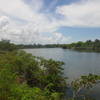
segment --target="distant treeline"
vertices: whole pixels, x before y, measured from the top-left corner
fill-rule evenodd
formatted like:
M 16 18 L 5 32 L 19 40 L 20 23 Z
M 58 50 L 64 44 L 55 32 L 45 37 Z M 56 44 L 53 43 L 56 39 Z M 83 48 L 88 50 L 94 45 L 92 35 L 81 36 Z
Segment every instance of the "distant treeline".
M 81 50 L 87 50 L 91 51 L 89 50 L 94 51 L 100 51 L 100 40 L 98 39 L 97 39 L 93 41 L 92 40 L 88 40 L 85 42 L 79 41 L 75 43 L 76 42 L 69 44 L 46 44 L 44 45 L 40 44 L 36 44 L 24 45 L 22 44 L 17 46 L 20 48 L 59 48 L 68 49 Z
M 11 41 L 7 40 L 1 40 L 0 43 L 0 50 L 11 51 L 15 50 L 16 49 L 21 49 L 36 48 L 61 48 L 66 49 L 81 50 L 87 50 L 91 51 L 89 50 L 94 51 L 100 51 L 100 40 L 98 39 L 94 40 L 96 41 L 88 40 L 85 42 L 80 41 L 75 43 L 67 44 L 44 44 L 46 45 L 38 44 L 14 44 L 9 42 Z
M 62 47 L 62 48 L 67 49 L 81 50 L 89 50 L 96 51 L 100 51 L 100 40 L 98 39 L 97 39 L 94 41 L 88 40 L 85 42 L 80 41 L 75 43 L 68 44 L 64 44 Z
M 62 44 L 44 44 L 46 45 L 38 44 L 29 44 L 27 45 L 22 44 L 18 45 L 18 47 L 23 48 L 53 48 L 62 47 Z
M 1 40 L 0 43 L 0 51 L 11 51 L 19 49 L 23 49 L 34 48 L 55 48 L 63 46 L 60 44 L 44 44 L 46 45 L 38 44 L 15 44 L 10 42 L 10 40 Z

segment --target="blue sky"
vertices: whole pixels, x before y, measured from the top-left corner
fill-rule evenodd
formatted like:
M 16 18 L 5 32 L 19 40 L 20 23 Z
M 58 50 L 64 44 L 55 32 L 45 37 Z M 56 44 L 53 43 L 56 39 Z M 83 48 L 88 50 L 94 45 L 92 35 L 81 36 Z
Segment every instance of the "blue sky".
M 51 13 L 55 10 L 57 6 L 66 5 L 76 2 L 81 1 L 79 0 L 44 0 L 45 3 L 44 10 L 46 9 L 50 9 L 48 10 L 52 12 Z M 32 0 L 27 0 L 29 2 Z M 55 1 L 55 2 L 54 3 L 54 1 Z M 52 7 L 51 8 L 51 6 L 52 6 Z
M 39 43 L 46 44 L 51 43 L 49 44 L 56 43 L 69 43 L 79 41 L 85 41 L 89 39 L 93 40 L 98 39 L 100 39 L 100 0 L 8 0 L 0 0 L 0 39 L 8 39 L 15 43 L 21 43 L 28 44 Z
M 81 27 L 83 28 L 79 27 L 62 27 L 57 31 L 61 32 L 66 36 L 71 36 L 72 37 L 71 41 L 68 42 L 73 42 L 82 41 L 91 40 L 100 39 L 100 28 L 96 27 L 88 28 L 90 27 L 83 27 L 85 28 Z

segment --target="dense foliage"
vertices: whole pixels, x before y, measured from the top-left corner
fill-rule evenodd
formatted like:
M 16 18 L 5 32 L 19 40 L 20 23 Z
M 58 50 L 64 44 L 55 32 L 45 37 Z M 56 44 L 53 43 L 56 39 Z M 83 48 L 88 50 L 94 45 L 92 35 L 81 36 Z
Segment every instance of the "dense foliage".
M 64 89 L 66 85 L 65 79 L 62 75 L 62 68 L 60 67 L 64 64 L 62 62 L 50 60 L 46 60 L 42 58 L 35 57 L 30 54 L 28 54 L 23 51 L 14 51 L 12 52 L 6 52 L 5 54 L 1 54 L 0 57 L 0 100 L 59 100 L 63 95 L 62 93 L 64 93 Z M 57 99 L 58 97 L 59 99 Z
M 0 51 L 12 51 L 19 48 L 18 47 L 18 46 L 12 43 L 11 44 L 9 40 L 1 40 L 0 43 Z

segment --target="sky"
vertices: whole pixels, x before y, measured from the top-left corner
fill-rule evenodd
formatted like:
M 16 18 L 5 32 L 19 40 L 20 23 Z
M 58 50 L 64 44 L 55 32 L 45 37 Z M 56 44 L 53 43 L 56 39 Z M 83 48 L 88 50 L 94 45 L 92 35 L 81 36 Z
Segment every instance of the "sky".
M 11 40 L 11 42 L 18 44 L 22 43 L 23 44 L 32 44 L 36 43 L 43 44 L 52 44 L 61 43 L 59 44 L 70 43 L 80 41 L 85 41 L 91 39 L 91 40 L 100 39 L 100 0 L 0 0 L 0 40 L 4 39 Z

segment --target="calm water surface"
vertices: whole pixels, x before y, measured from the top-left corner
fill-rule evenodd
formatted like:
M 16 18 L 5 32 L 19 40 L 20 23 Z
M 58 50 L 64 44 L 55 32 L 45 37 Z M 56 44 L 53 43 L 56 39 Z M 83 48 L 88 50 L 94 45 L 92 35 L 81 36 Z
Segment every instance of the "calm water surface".
M 40 49 L 25 49 L 26 52 L 31 53 L 32 53 L 32 55 L 36 56 L 40 56 L 48 59 L 53 58 L 51 59 L 62 61 L 65 63 L 64 68 L 64 72 L 65 76 L 69 77 L 70 80 L 68 81 L 70 81 L 79 77 L 82 75 L 86 75 L 90 73 L 96 74 L 100 75 L 100 53 L 86 52 L 80 52 L 66 49 L 56 48 L 42 48 Z M 98 85 L 93 89 L 91 89 L 91 93 L 95 94 L 92 96 L 94 97 L 98 100 L 100 100 L 100 85 Z

